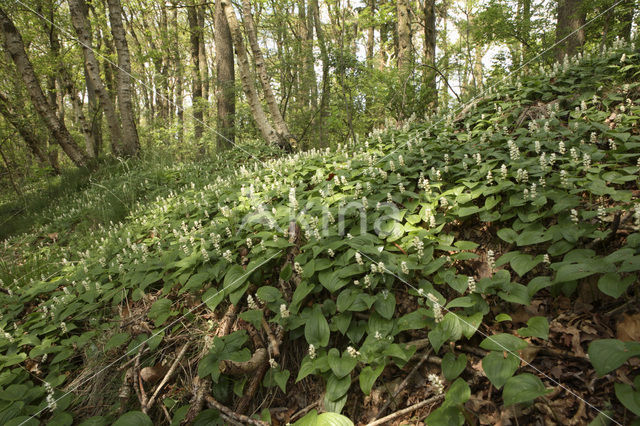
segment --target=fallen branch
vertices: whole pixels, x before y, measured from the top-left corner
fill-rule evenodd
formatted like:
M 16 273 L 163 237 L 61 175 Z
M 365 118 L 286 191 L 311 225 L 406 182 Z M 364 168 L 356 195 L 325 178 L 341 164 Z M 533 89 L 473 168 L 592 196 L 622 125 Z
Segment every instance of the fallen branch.
M 149 400 L 146 405 L 142 407 L 142 411 L 146 414 L 149 407 L 154 406 L 153 405 L 162 388 L 168 381 L 171 377 L 175 371 L 181 359 L 183 358 L 190 343 L 188 342 L 183 345 L 170 368 L 165 375 L 161 382 L 157 386 L 152 396 Z
M 264 365 L 268 362 L 268 351 L 264 348 L 259 348 L 253 353 L 252 357 L 248 361 L 242 362 L 225 361 L 221 363 L 220 370 L 223 374 L 227 374 L 235 376 L 238 376 L 255 372 L 260 367 Z
M 387 400 L 382 407 L 377 413 L 373 420 L 378 419 L 386 410 L 390 404 L 408 384 L 411 379 L 415 374 L 423 363 L 428 359 L 431 352 L 431 348 L 427 350 L 420 360 L 413 368 L 409 374 L 407 375 L 394 392 Z
M 191 424 L 200 412 L 201 412 L 204 405 L 204 400 L 205 396 L 208 391 L 210 383 L 210 379 L 201 379 L 196 375 L 192 381 L 193 391 L 192 390 L 193 395 L 190 401 L 189 405 L 190 407 L 184 419 L 182 420 L 181 425 Z
M 209 407 L 213 408 L 218 410 L 233 420 L 246 425 L 264 426 L 268 426 L 268 423 L 260 420 L 253 419 L 244 415 L 237 413 L 220 403 L 211 396 L 206 394 L 205 399 Z
M 395 412 L 387 416 L 370 423 L 366 426 L 374 426 L 384 424 L 398 417 L 416 410 L 422 407 L 430 404 L 439 402 L 440 400 L 444 399 L 445 395 L 444 394 L 440 394 L 435 396 L 428 399 L 422 401 L 404 409 Z
M 273 333 L 263 314 L 262 319 L 262 325 L 268 337 L 269 341 L 269 350 L 273 358 L 279 357 L 280 354 L 279 349 L 279 342 Z
M 238 402 L 236 408 L 238 412 L 243 413 L 246 411 L 256 392 L 264 376 L 269 368 L 269 364 L 266 362 L 261 366 L 260 366 L 255 375 L 251 379 L 248 387 L 246 392 L 243 396 Z

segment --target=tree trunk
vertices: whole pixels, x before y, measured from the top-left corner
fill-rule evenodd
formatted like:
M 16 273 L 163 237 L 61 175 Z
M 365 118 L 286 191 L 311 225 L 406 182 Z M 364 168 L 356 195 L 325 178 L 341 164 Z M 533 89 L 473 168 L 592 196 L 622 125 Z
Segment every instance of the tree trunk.
M 435 0 L 424 0 L 424 8 L 423 12 L 424 22 L 424 39 L 423 43 L 424 49 L 424 59 L 425 68 L 423 72 L 423 83 L 425 87 L 426 93 L 427 104 L 430 109 L 434 111 L 437 107 L 438 97 L 436 79 L 437 75 L 436 70 L 436 38 L 437 34 L 436 27 L 436 19 Z
M 319 130 L 318 137 L 321 143 L 325 141 L 325 132 L 324 123 L 327 117 L 328 113 L 327 107 L 330 101 L 329 66 L 330 66 L 329 59 L 324 32 L 320 18 L 318 3 L 318 0 L 310 0 L 313 10 L 313 18 L 322 60 L 322 90 L 318 114 L 318 120 L 316 126 Z
M 250 71 L 250 66 L 243 38 L 235 12 L 229 0 L 221 0 L 220 2 L 227 20 L 236 52 L 243 90 L 244 91 L 256 125 L 264 139 L 269 143 L 278 145 L 285 148 L 282 142 L 269 122 L 258 97 Z
M 619 6 L 621 12 L 620 15 L 621 24 L 620 37 L 628 41 L 632 40 L 631 39 L 632 33 L 632 23 L 635 10 L 635 0 L 624 0 Z M 638 25 L 635 26 L 638 27 Z
M 32 127 L 25 122 L 22 117 L 25 117 L 24 112 L 18 113 L 14 111 L 11 107 L 8 96 L 4 93 L 0 92 L 0 115 L 2 115 L 8 123 L 12 125 L 18 132 L 27 145 L 32 154 L 43 164 L 48 164 L 48 159 L 42 148 L 43 145 L 34 131 Z
M 397 0 L 397 29 L 398 47 L 397 64 L 401 77 L 406 78 L 410 71 L 411 63 L 411 35 L 409 9 L 409 0 Z
M 202 87 L 202 81 L 200 71 L 200 41 L 197 12 L 195 4 L 192 2 L 187 8 L 190 37 L 191 68 L 192 80 L 192 101 L 193 115 L 194 137 L 198 145 L 203 135 L 203 110 Z M 205 152 L 204 146 L 200 145 L 199 149 L 201 154 Z
M 371 16 L 371 22 L 367 30 L 366 54 L 367 62 L 367 66 L 372 67 L 373 66 L 374 44 L 375 43 L 374 32 L 375 32 L 374 17 L 376 4 L 375 0 L 369 0 L 368 4 L 369 12 Z
M 176 80 L 174 94 L 175 98 L 176 113 L 178 124 L 178 140 L 181 145 L 184 141 L 184 116 L 183 93 L 183 80 L 184 70 L 180 46 L 176 43 L 172 44 L 173 50 L 173 54 L 176 71 Z M 172 19 L 174 24 L 177 38 L 178 24 L 178 4 L 176 1 L 173 5 Z
M 118 99 L 118 104 L 121 116 L 123 141 L 122 150 L 124 155 L 129 156 L 135 156 L 139 154 L 140 147 L 133 108 L 132 95 L 130 56 L 124 28 L 122 21 L 122 8 L 119 0 L 108 0 L 109 18 L 111 30 L 116 48 L 118 61 L 118 81 L 117 85 Z
M 107 89 L 101 79 L 99 65 L 92 48 L 92 39 L 88 19 L 88 13 L 86 3 L 82 0 L 68 0 L 71 17 L 72 22 L 81 45 L 84 57 L 85 72 L 87 77 L 87 87 L 91 86 L 99 99 L 106 116 L 112 152 L 116 155 L 120 155 L 121 151 L 122 133 L 118 118 L 116 114 L 115 107 Z
M 216 90 L 217 112 L 217 144 L 218 150 L 224 150 L 230 148 L 235 142 L 235 76 L 233 46 L 231 35 L 228 23 L 220 0 L 216 0 L 214 21 L 215 34 L 216 62 Z
M 203 112 L 203 117 L 206 121 L 208 117 L 209 93 L 210 89 L 209 78 L 209 72 L 208 61 L 206 52 L 205 37 L 205 6 L 196 6 L 196 10 L 198 21 L 199 52 L 198 50 L 199 58 L 199 68 L 202 85 L 202 98 L 204 102 L 202 106 Z
M 57 142 L 77 167 L 87 166 L 89 159 L 76 144 L 65 125 L 56 115 L 53 109 L 47 101 L 24 48 L 23 40 L 17 29 L 4 10 L 0 8 L 0 24 L 4 38 L 4 47 L 9 53 L 18 70 L 26 87 L 32 102 L 37 112 L 41 116 L 50 132 Z
M 279 137 L 281 146 L 296 145 L 280 111 L 272 89 L 270 80 L 268 76 L 262 52 L 258 43 L 256 31 L 249 0 L 242 0 L 243 10 L 243 20 L 253 55 L 256 69 L 260 82 L 262 86 L 265 99 Z
M 559 43 L 556 49 L 556 59 L 561 62 L 566 55 L 570 57 L 576 54 L 578 50 L 585 42 L 585 36 L 584 29 L 578 29 L 586 22 L 586 12 L 583 4 L 583 0 L 559 0 L 557 8 L 556 42 Z

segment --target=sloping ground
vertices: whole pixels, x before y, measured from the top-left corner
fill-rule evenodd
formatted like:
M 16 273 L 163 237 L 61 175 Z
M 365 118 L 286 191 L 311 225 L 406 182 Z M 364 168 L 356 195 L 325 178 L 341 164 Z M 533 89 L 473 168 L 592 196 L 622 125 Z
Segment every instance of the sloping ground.
M 276 424 L 293 422 L 312 409 L 340 412 L 361 424 L 419 403 L 386 423 L 426 420 L 428 424 L 584 423 L 595 418 L 627 423 L 638 414 L 638 317 L 635 312 L 640 264 L 640 208 L 636 207 L 640 151 L 640 57 L 629 45 L 606 54 L 556 66 L 554 71 L 526 77 L 479 99 L 461 113 L 435 118 L 431 123 L 377 132 L 365 141 L 333 151 L 312 151 L 239 168 L 233 173 L 195 174 L 192 183 L 133 210 L 128 221 L 110 228 L 83 253 L 42 279 L 8 285 L 12 295 L 1 295 L 3 340 L 0 336 L 0 424 L 21 424 L 31 416 L 57 424 L 93 416 L 89 424 L 143 424 L 194 421 L 199 424 L 260 422 L 240 415 L 256 413 Z

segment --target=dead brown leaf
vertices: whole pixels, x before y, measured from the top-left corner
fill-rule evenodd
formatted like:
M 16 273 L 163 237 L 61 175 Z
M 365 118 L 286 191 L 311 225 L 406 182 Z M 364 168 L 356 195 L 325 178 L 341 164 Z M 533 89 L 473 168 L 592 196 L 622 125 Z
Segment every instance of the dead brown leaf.
M 640 342 L 640 312 L 632 315 L 627 315 L 625 312 L 622 319 L 617 323 L 616 328 L 616 336 L 619 340 L 626 341 L 631 341 Z

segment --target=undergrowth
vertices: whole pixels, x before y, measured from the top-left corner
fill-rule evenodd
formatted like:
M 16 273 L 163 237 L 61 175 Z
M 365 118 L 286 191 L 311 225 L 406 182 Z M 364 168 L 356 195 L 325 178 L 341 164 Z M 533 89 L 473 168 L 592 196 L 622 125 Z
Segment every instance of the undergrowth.
M 613 308 L 637 301 L 637 272 L 640 267 L 638 176 L 640 161 L 640 55 L 627 45 L 600 56 L 585 56 L 521 78 L 472 102 L 469 108 L 398 128 L 389 128 L 336 150 L 313 150 L 279 158 L 266 151 L 256 160 L 237 150 L 213 161 L 125 169 L 66 196 L 43 212 L 37 228 L 4 241 L 0 351 L 0 424 L 71 424 L 75 416 L 93 424 L 146 424 L 165 422 L 223 423 L 243 413 L 260 413 L 262 421 L 295 422 L 311 409 L 344 414 L 361 423 L 372 418 L 363 408 L 380 385 L 430 351 L 441 369 L 427 377 L 423 392 L 438 406 L 430 412 L 416 411 L 429 424 L 461 424 L 479 414 L 471 408 L 471 394 L 493 385 L 492 404 L 519 407 L 526 415 L 545 416 L 536 402 L 558 385 L 549 373 L 520 362 L 529 347 L 553 348 L 548 315 L 530 315 L 519 328 L 512 312 L 542 298 L 574 297 L 590 285 L 601 292 L 597 302 Z M 582 367 L 603 377 L 616 369 L 632 375 L 627 359 L 640 355 L 640 343 L 606 339 L 592 341 Z M 580 394 L 588 400 L 607 403 L 607 412 L 583 411 L 579 419 L 622 419 L 626 409 L 638 416 L 638 371 L 634 383 L 608 381 L 616 396 Z M 312 410 L 299 424 L 315 424 L 317 412 Z M 269 411 L 275 400 L 290 410 Z M 482 360 L 475 366 L 465 347 Z M 126 219 L 107 223 L 114 216 Z

